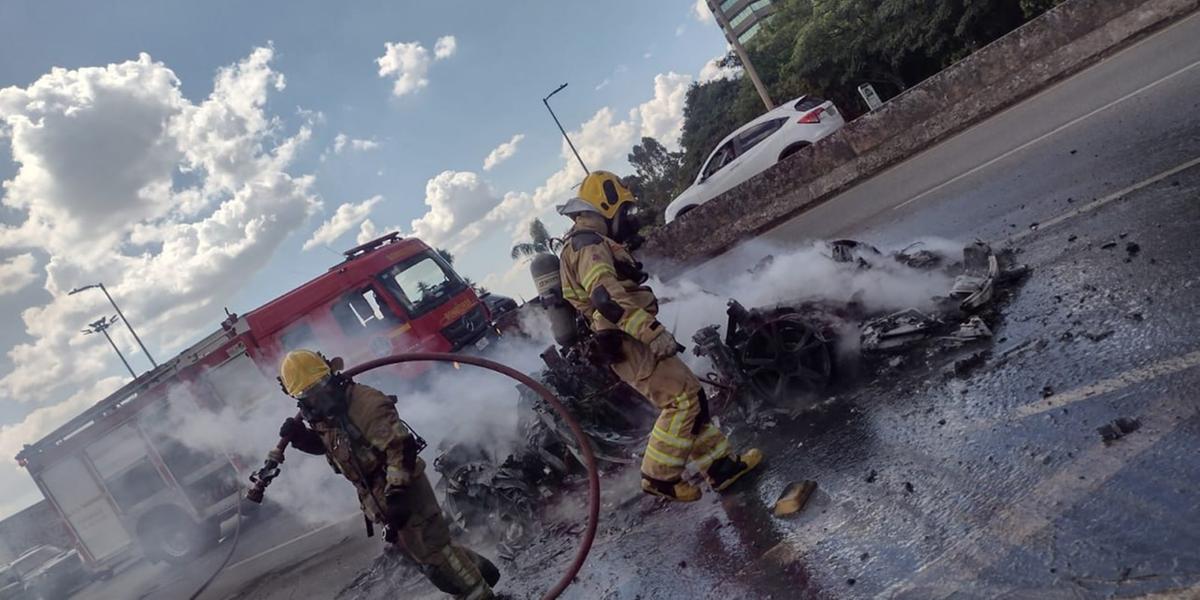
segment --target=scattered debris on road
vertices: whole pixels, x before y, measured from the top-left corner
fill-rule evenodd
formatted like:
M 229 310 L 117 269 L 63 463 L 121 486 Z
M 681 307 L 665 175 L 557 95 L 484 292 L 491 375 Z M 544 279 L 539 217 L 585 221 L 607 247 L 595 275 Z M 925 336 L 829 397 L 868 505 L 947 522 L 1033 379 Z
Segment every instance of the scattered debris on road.
M 950 369 L 950 374 L 956 377 L 962 378 L 967 376 L 973 371 L 984 364 L 990 352 L 986 351 L 979 351 L 970 354 L 965 357 L 955 360 Z
M 903 352 L 926 340 L 942 323 L 916 309 L 911 308 L 870 321 L 863 326 L 861 341 L 862 351 L 866 353 L 883 352 Z
M 1129 417 L 1120 417 L 1096 429 L 1106 445 L 1140 429 L 1141 423 L 1137 419 Z
M 817 483 L 811 479 L 798 482 L 792 482 L 788 484 L 774 505 L 773 512 L 776 517 L 781 517 L 797 513 L 803 509 L 817 487 Z

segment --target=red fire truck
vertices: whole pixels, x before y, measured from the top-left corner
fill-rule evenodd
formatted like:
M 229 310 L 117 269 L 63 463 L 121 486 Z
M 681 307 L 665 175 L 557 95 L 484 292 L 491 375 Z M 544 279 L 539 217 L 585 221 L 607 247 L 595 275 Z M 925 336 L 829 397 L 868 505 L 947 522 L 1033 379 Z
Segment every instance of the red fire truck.
M 343 356 L 349 365 L 375 356 L 415 350 L 450 352 L 482 350 L 497 336 L 488 310 L 469 285 L 439 253 L 420 241 L 393 233 L 347 251 L 344 260 L 313 280 L 242 316 L 229 315 L 219 329 L 157 368 L 142 375 L 33 444 L 26 445 L 17 457 L 74 536 L 79 552 L 91 569 L 104 570 L 135 555 L 170 562 L 187 562 L 217 541 L 221 521 L 233 515 L 244 478 L 243 467 L 257 458 L 200 452 L 178 440 L 168 416 L 176 402 L 192 403 L 187 409 L 229 410 L 244 416 L 260 398 L 281 394 L 274 377 L 280 357 L 291 348 L 312 347 Z

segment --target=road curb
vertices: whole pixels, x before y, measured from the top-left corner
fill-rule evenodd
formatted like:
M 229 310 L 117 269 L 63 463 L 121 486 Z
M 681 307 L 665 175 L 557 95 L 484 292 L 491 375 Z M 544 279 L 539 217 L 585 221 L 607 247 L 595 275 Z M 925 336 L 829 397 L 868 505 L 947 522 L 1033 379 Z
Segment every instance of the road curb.
M 844 191 L 1095 64 L 1200 11 L 1200 0 L 1069 0 L 901 94 L 876 111 L 847 124 L 842 130 L 780 163 L 654 233 L 642 250 L 656 271 L 670 278 L 825 202 Z

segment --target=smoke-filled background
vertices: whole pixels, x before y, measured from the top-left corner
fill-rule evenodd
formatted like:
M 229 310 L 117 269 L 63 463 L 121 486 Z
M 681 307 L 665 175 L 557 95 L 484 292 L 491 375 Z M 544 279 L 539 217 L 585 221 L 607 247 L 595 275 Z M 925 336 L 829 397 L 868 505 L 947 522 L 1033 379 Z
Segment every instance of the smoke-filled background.
M 426 472 L 435 484 L 438 478 L 432 464 L 444 442 L 469 441 L 480 444 L 502 461 L 518 441 L 518 384 L 505 376 L 467 365 L 434 364 L 431 372 L 416 384 L 386 366 L 357 379 L 396 397 L 398 414 L 429 444 L 422 456 L 427 463 Z M 260 380 L 239 381 L 231 396 L 249 399 L 242 405 L 227 405 L 217 412 L 200 409 L 188 390 L 181 387 L 172 391 L 168 419 L 175 438 L 192 449 L 215 454 L 227 453 L 248 460 L 251 469 L 257 469 L 269 450 L 276 444 L 281 423 L 297 412 L 296 402 L 282 393 L 276 383 L 265 376 Z M 308 455 L 289 447 L 281 474 L 266 491 L 267 502 L 310 525 L 334 522 L 358 510 L 358 502 L 352 485 L 334 472 L 323 457 Z M 524 329 L 534 334 L 531 338 L 510 337 L 492 345 L 488 357 L 528 373 L 541 368 L 540 352 L 550 345 L 549 327 L 540 322 L 540 314 L 527 315 Z M 325 348 L 317 341 L 301 345 L 337 357 L 337 349 Z
M 811 300 L 845 303 L 855 300 L 871 312 L 887 312 L 906 308 L 931 309 L 934 296 L 944 295 L 953 281 L 944 272 L 911 269 L 886 256 L 892 249 L 882 248 L 884 256 L 865 256 L 871 268 L 833 261 L 828 246 L 819 242 L 788 250 L 762 243 L 750 243 L 666 283 L 656 278 L 650 283 L 662 302 L 659 319 L 686 346 L 697 329 L 715 323 L 724 325 L 726 304 L 732 297 L 748 308 Z M 517 383 L 506 377 L 465 365 L 458 369 L 439 364 L 418 385 L 384 369 L 359 379 L 398 397 L 397 411 L 430 444 L 423 455 L 429 466 L 427 471 L 436 483 L 432 462 L 444 444 L 456 441 L 480 442 L 500 461 L 519 443 Z M 260 398 L 244 407 L 227 406 L 219 412 L 197 410 L 192 402 L 172 401 L 171 422 L 180 440 L 191 448 L 211 452 L 226 452 L 251 459 L 254 469 L 277 440 L 280 423 L 296 412 L 295 403 L 264 377 L 264 381 L 246 381 L 244 396 Z M 334 474 L 324 459 L 289 450 L 281 474 L 267 491 L 268 500 L 309 524 L 332 522 L 358 510 L 353 487 Z M 543 367 L 539 354 L 552 343 L 549 324 L 539 310 L 526 310 L 521 327 L 531 338 L 510 336 L 493 345 L 488 357 L 525 372 L 534 373 Z M 942 240 L 925 240 L 920 247 L 942 254 L 950 261 L 959 259 L 960 245 Z M 703 360 L 688 353 L 684 358 L 701 371 L 708 369 Z M 305 345 L 332 356 L 339 353 L 314 341 Z M 847 331 L 846 337 L 857 343 L 856 331 Z

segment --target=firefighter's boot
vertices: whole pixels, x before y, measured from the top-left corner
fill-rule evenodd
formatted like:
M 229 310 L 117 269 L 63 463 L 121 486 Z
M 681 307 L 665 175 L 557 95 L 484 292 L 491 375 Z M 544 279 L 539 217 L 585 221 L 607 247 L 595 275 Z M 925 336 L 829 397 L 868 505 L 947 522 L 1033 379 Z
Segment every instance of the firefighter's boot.
M 701 490 L 695 486 L 685 481 L 668 482 L 642 477 L 642 488 L 645 493 L 681 502 L 693 502 L 699 500 L 702 494 Z
M 739 455 L 723 457 L 715 460 L 706 472 L 706 476 L 712 488 L 716 491 L 721 492 L 732 486 L 738 479 L 755 468 L 762 462 L 763 454 L 759 449 L 751 449 Z
M 501 574 L 495 564 L 485 557 L 468 548 L 463 548 L 477 568 L 488 585 L 494 587 L 499 581 Z

